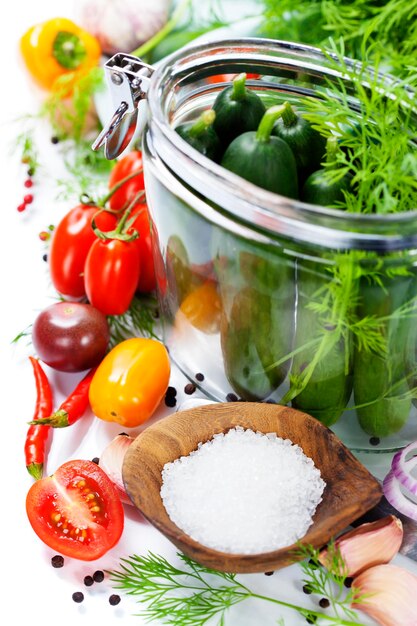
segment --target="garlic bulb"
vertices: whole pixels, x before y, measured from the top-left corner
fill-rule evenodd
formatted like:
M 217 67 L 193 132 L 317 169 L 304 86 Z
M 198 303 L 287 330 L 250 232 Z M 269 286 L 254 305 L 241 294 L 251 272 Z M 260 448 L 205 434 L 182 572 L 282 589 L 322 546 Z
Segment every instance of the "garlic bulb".
M 167 21 L 170 4 L 170 0 L 76 0 L 75 7 L 77 14 L 77 23 L 84 28 L 98 39 L 105 54 L 112 55 L 117 52 L 130 53 L 143 43 L 149 39 L 161 29 Z

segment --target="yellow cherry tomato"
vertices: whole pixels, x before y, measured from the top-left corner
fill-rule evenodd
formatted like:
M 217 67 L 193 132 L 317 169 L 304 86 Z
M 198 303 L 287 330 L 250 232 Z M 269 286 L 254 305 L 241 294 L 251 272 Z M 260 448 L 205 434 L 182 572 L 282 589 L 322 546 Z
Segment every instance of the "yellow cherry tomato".
M 181 304 L 179 311 L 194 327 L 208 334 L 216 333 L 219 329 L 221 314 L 221 304 L 216 285 L 212 280 L 208 280 L 196 288 L 187 295 Z
M 128 428 L 138 426 L 150 418 L 164 397 L 168 386 L 170 375 L 170 363 L 168 353 L 163 344 L 156 340 L 144 338 L 132 338 L 124 341 L 115 346 L 104 358 L 98 367 L 90 385 L 89 394 L 89 400 L 93 413 L 102 420 L 118 423 Z
M 33 26 L 23 35 L 20 41 L 20 48 L 22 57 L 29 72 L 36 82 L 42 87 L 48 90 L 53 90 L 59 78 L 66 76 L 65 86 L 69 92 L 74 84 L 80 77 L 98 64 L 101 53 L 101 46 L 96 38 L 67 18 L 54 18 Z

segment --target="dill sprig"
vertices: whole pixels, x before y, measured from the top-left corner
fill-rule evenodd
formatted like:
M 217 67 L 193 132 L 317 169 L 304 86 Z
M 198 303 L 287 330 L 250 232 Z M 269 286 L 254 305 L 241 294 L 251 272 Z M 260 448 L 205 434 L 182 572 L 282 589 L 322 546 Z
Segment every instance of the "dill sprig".
M 110 344 L 112 347 L 124 340 L 130 337 L 142 335 L 149 338 L 160 339 L 156 332 L 155 327 L 158 316 L 158 307 L 156 297 L 152 295 L 136 295 L 133 299 L 129 308 L 123 315 L 108 316 L 108 320 L 110 328 Z
M 349 56 L 362 59 L 369 58 L 369 49 L 383 55 L 384 63 L 397 73 L 404 76 L 416 65 L 412 60 L 417 50 L 417 0 L 406 2 L 402 0 L 389 0 L 382 2 L 375 0 L 262 0 L 263 10 L 263 22 L 261 26 L 261 34 L 268 37 L 326 46 L 329 38 L 340 39 L 344 42 L 346 51 Z
M 335 175 L 340 177 L 348 173 L 352 175 L 351 191 L 345 193 L 345 211 L 357 213 L 376 213 L 383 214 L 404 212 L 415 209 L 417 205 L 417 152 L 411 141 L 416 116 L 414 90 L 417 85 L 414 77 L 394 80 L 380 73 L 380 59 L 376 58 L 373 64 L 347 64 L 343 47 L 332 42 L 327 57 L 327 62 L 341 77 L 320 91 L 320 98 L 304 98 L 305 116 L 316 129 L 325 136 L 336 135 L 341 148 L 335 156 L 337 166 L 326 171 L 327 178 L 332 181 Z M 357 108 L 357 113 L 352 108 L 353 102 Z M 353 99 L 351 89 L 356 93 Z
M 326 594 L 335 612 L 331 615 L 282 600 L 258 594 L 252 591 L 237 578 L 236 574 L 221 572 L 205 567 L 183 554 L 177 553 L 180 561 L 178 566 L 173 565 L 165 558 L 150 552 L 145 556 L 134 555 L 128 558 L 121 558 L 120 569 L 108 572 L 113 586 L 129 595 L 135 596 L 146 605 L 139 614 L 147 621 L 159 620 L 163 623 L 175 626 L 203 626 L 213 619 L 217 619 L 218 626 L 224 626 L 227 613 L 232 607 L 250 598 L 266 601 L 295 611 L 303 617 L 341 626 L 362 626 L 350 606 L 354 600 L 352 591 L 344 590 L 345 600 L 342 592 L 345 576 L 341 567 L 341 557 L 332 559 L 329 571 L 318 565 L 318 551 L 309 547 L 303 547 L 297 558 L 304 557 L 308 559 L 302 565 L 305 581 L 313 593 Z

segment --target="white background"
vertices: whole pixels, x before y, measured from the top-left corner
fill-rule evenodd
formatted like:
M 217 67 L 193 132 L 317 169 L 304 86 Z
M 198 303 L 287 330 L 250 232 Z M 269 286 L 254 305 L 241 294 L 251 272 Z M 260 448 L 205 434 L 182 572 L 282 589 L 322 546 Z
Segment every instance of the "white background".
M 28 358 L 33 350 L 24 339 L 16 346 L 11 345 L 12 338 L 32 323 L 38 312 L 53 301 L 54 293 L 50 286 L 47 265 L 42 259 L 44 247 L 37 234 L 51 223 L 56 224 L 61 216 L 76 203 L 77 199 L 57 203 L 52 172 L 59 172 L 62 166 L 56 148 L 50 143 L 46 131 L 43 158 L 51 167 L 39 174 L 37 183 L 32 190 L 36 199 L 22 215 L 15 210 L 27 190 L 23 187 L 26 168 L 20 164 L 18 158 L 10 156 L 9 149 L 19 131 L 19 126 L 11 121 L 20 115 L 39 111 L 42 94 L 30 83 L 19 58 L 17 43 L 23 32 L 34 23 L 59 15 L 72 17 L 72 7 L 69 2 L 44 0 L 38 2 L 15 0 L 7 5 L 7 15 L 0 22 L 0 39 L 2 43 L 0 117 L 0 165 L 2 230 L 0 247 L 1 287 L 2 297 L 0 335 L 0 373 L 2 434 L 1 441 L 1 524 L 2 610 L 8 613 L 7 623 L 12 626 L 23 623 L 52 625 L 93 624 L 143 624 L 141 618 L 133 617 L 141 608 L 125 595 L 117 607 L 110 606 L 107 599 L 113 591 L 107 581 L 89 588 L 84 587 L 82 578 L 98 569 L 117 568 L 120 557 L 153 551 L 174 559 L 176 550 L 131 507 L 126 506 L 126 527 L 120 543 L 104 557 L 93 563 L 86 563 L 65 559 L 64 569 L 52 569 L 50 560 L 54 553 L 41 543 L 30 527 L 25 514 L 25 498 L 32 481 L 25 468 L 23 448 L 28 421 L 32 416 L 35 399 L 34 381 Z M 106 443 L 122 429 L 116 425 L 105 424 L 91 415 L 70 429 L 55 431 L 47 465 L 47 472 L 51 473 L 61 464 L 69 459 L 98 457 Z M 262 594 L 275 596 L 307 606 L 311 600 L 301 593 L 300 570 L 295 566 L 268 577 L 261 574 L 243 577 L 245 584 Z M 226 622 L 230 626 L 272 626 L 282 614 L 287 625 L 306 624 L 304 619 L 263 603 L 249 602 L 231 610 Z M 54 386 L 56 406 L 78 382 L 79 376 L 60 375 L 49 370 L 48 374 Z M 381 457 L 366 457 L 375 472 L 383 475 L 387 461 Z M 186 380 L 175 371 L 171 382 L 179 389 L 179 402 L 187 398 L 182 391 Z M 76 605 L 71 598 L 72 592 L 84 591 L 85 601 Z M 399 556 L 396 562 L 417 572 L 415 564 Z M 158 417 L 168 411 L 162 407 Z

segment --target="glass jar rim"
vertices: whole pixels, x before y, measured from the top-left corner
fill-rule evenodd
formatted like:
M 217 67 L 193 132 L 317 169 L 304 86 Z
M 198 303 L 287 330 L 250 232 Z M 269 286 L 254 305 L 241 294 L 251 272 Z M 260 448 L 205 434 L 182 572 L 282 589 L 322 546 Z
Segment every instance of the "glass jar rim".
M 180 88 L 179 80 L 191 81 L 192 76 L 197 73 L 225 74 L 224 68 L 237 67 L 255 63 L 257 67 L 263 66 L 271 69 L 280 67 L 332 78 L 344 78 L 342 73 L 331 66 L 322 50 L 308 45 L 278 40 L 251 37 L 218 40 L 200 45 L 189 45 L 168 57 L 156 67 L 148 94 L 149 114 L 148 127 L 157 156 L 173 173 L 198 190 L 204 188 L 206 197 L 220 206 L 223 212 L 272 235 L 286 236 L 330 248 L 378 251 L 390 251 L 417 248 L 417 210 L 394 214 L 369 214 L 349 213 L 290 199 L 263 189 L 243 179 L 201 154 L 181 138 L 172 126 L 168 113 L 168 106 Z M 353 59 L 345 58 L 346 65 L 353 68 L 360 62 Z M 383 77 L 388 81 L 392 80 L 390 76 Z

